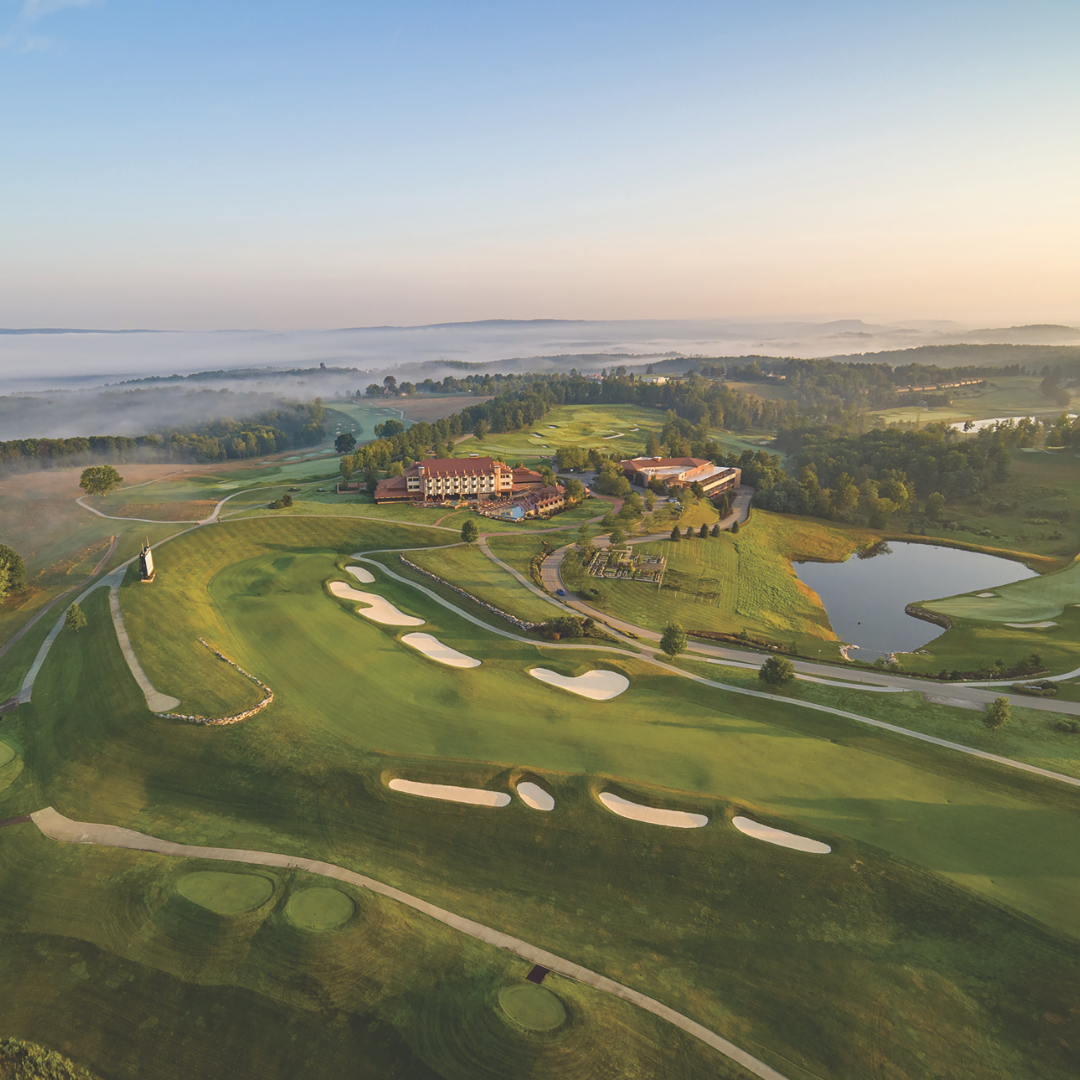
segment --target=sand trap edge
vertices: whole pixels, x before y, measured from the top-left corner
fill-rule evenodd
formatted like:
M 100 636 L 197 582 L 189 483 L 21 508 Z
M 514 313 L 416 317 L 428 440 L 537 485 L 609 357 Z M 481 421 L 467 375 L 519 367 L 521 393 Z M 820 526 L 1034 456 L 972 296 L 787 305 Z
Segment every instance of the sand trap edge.
M 482 789 L 414 782 L 398 778 L 390 781 L 388 785 L 391 790 L 438 800 L 471 805 L 493 807 L 504 807 L 511 802 L 510 794 Z
M 771 844 L 809 853 L 826 854 L 832 850 L 829 845 L 789 832 L 771 827 L 742 816 L 737 816 L 732 819 L 732 823 L 737 830 L 748 836 Z
M 655 808 L 633 802 L 609 792 L 601 792 L 598 797 L 606 809 L 619 816 L 631 820 L 668 827 L 685 829 L 702 827 L 708 824 L 709 818 L 705 815 L 676 810 Z

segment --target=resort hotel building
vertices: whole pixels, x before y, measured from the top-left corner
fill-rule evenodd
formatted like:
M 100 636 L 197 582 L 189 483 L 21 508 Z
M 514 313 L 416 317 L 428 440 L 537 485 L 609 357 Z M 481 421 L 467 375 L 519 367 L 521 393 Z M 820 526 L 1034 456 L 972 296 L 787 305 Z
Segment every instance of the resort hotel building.
M 705 459 L 641 457 L 621 461 L 620 466 L 628 480 L 636 486 L 645 487 L 653 480 L 663 482 L 670 489 L 681 489 L 699 482 L 707 497 L 712 498 L 739 486 L 741 479 L 741 468 L 721 466 Z

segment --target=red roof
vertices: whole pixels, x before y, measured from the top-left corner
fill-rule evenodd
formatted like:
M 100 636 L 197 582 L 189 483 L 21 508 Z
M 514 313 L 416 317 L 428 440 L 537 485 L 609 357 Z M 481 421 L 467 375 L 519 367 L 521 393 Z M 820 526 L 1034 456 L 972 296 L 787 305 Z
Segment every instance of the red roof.
M 411 498 L 416 496 L 408 491 L 406 477 L 402 475 L 395 477 L 389 477 L 378 482 L 374 496 L 376 502 L 387 499 L 400 498 Z
M 497 463 L 490 457 L 480 457 L 461 459 L 425 459 L 417 463 L 417 467 L 426 475 L 432 477 L 440 477 L 467 476 L 485 474 L 489 474 L 495 471 L 496 464 L 505 467 L 501 462 Z

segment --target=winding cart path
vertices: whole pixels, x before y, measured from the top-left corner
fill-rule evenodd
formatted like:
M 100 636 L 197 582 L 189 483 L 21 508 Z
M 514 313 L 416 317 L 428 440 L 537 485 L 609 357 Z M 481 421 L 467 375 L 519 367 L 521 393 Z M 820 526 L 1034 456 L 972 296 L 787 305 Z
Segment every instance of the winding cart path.
M 49 806 L 30 815 L 30 819 L 45 836 L 56 841 L 147 851 L 167 856 L 204 859 L 303 871 L 342 882 L 384 896 L 469 936 L 517 955 L 528 961 L 627 1001 L 663 1019 L 702 1041 L 762 1080 L 787 1080 L 784 1076 L 759 1059 L 702 1025 L 651 997 L 527 942 L 456 914 L 371 878 L 327 862 L 269 852 L 179 844 L 116 826 L 73 821 Z

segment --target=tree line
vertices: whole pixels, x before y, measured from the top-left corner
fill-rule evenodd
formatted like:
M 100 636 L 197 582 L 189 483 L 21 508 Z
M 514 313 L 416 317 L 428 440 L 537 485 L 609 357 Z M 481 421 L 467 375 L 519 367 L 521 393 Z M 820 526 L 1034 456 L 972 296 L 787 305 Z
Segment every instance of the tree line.
M 791 472 L 782 468 L 780 455 L 747 451 L 735 462 L 742 468 L 744 482 L 756 488 L 755 505 L 779 512 L 808 515 L 883 528 L 891 517 L 911 513 L 919 499 L 928 518 L 935 521 L 947 504 L 974 496 L 1009 478 L 1011 448 L 1031 443 L 1035 424 L 1000 424 L 967 436 L 944 424 L 931 424 L 918 432 L 893 428 L 857 434 L 830 427 L 789 429 L 777 435 L 776 445 L 788 455 Z
M 0 473 L 67 467 L 95 461 L 122 463 L 133 461 L 180 461 L 213 462 L 262 456 L 284 450 L 318 444 L 325 436 L 325 411 L 320 401 L 306 403 L 288 403 L 245 419 L 222 418 L 209 421 L 191 430 L 167 430 L 157 433 L 134 436 L 97 436 L 62 438 L 19 439 L 0 442 Z

